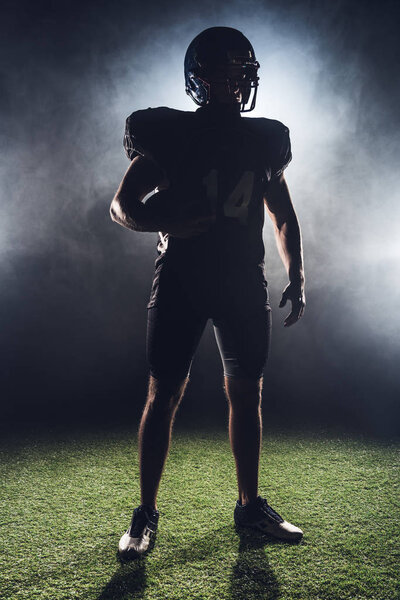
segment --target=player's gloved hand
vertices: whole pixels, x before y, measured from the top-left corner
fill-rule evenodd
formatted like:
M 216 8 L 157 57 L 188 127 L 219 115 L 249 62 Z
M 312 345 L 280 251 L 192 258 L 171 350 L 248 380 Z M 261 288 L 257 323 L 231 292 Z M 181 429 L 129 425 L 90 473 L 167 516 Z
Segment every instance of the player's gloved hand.
M 306 303 L 305 298 L 304 288 L 302 284 L 295 284 L 291 281 L 286 287 L 283 292 L 281 300 L 279 306 L 281 308 L 285 306 L 288 300 L 290 300 L 292 305 L 292 309 L 290 313 L 286 318 L 284 322 L 284 326 L 287 327 L 292 325 L 298 321 L 303 315 Z

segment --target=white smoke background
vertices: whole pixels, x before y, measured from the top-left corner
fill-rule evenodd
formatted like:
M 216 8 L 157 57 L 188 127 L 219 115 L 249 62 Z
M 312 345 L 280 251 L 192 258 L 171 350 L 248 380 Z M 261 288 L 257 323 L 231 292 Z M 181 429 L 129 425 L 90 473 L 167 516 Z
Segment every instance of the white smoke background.
M 286 330 L 281 326 L 288 311 L 276 308 L 287 279 L 275 247 L 272 226 L 266 218 L 265 235 L 267 273 L 274 316 L 273 346 L 265 384 L 265 405 L 293 423 L 314 421 L 385 435 L 396 433 L 399 345 L 399 216 L 399 83 L 395 68 L 399 58 L 396 3 L 318 2 L 289 2 L 280 7 L 271 2 L 204 3 L 194 7 L 176 2 L 157 8 L 154 2 L 145 7 L 136 2 L 71 4 L 46 2 L 6 7 L 2 43 L 1 75 L 3 80 L 1 142 L 0 308 L 3 325 L 2 360 L 6 385 L 4 414 L 75 411 L 102 405 L 117 406 L 123 414 L 132 401 L 141 404 L 147 373 L 145 358 L 145 310 L 155 256 L 155 235 L 129 232 L 110 222 L 108 206 L 128 165 L 122 146 L 125 117 L 138 108 L 165 106 L 191 111 L 197 108 L 184 92 L 183 59 L 188 44 L 202 29 L 219 24 L 238 28 L 251 40 L 261 67 L 257 108 L 250 116 L 279 119 L 290 128 L 293 154 L 286 176 L 303 232 L 308 302 L 304 320 Z M 210 328 L 206 333 L 193 367 L 193 386 L 198 385 L 198 397 L 220 386 L 221 370 Z

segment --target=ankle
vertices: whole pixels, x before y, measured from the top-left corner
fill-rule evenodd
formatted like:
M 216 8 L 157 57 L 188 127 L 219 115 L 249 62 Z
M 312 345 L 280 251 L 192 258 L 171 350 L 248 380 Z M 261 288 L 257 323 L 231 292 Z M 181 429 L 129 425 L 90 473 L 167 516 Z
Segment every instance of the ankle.
M 257 498 L 257 496 L 255 495 L 241 495 L 239 499 L 240 504 L 243 506 L 245 506 L 249 504 L 254 502 Z
M 153 510 L 157 511 L 157 506 L 156 502 L 146 502 L 142 500 L 141 502 L 141 506 L 143 506 L 147 508 L 149 508 Z

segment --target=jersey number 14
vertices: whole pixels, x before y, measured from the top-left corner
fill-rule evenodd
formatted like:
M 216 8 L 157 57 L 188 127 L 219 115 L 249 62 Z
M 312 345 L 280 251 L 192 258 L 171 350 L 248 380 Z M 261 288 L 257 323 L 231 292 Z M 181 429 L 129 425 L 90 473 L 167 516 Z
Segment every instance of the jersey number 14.
M 248 210 L 248 206 L 252 196 L 254 184 L 254 172 L 250 171 L 244 171 L 235 187 L 228 195 L 223 204 L 223 209 L 225 217 L 236 218 L 245 226 L 247 222 Z M 218 199 L 218 171 L 213 169 L 203 178 L 202 182 L 206 189 L 207 198 L 216 206 Z

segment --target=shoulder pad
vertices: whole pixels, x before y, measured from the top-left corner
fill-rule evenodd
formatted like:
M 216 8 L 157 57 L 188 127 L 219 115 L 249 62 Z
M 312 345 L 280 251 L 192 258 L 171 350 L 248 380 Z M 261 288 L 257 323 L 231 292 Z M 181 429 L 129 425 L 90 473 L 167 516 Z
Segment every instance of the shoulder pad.
M 249 131 L 260 138 L 260 144 L 261 150 L 265 155 L 268 165 L 266 170 L 268 181 L 280 176 L 288 165 L 292 158 L 289 130 L 284 124 L 279 121 L 260 117 L 262 118 L 244 118 Z
M 123 144 L 128 158 L 132 160 L 137 155 L 149 156 L 156 160 L 159 155 L 161 148 L 172 135 L 181 117 L 182 111 L 165 107 L 158 107 L 134 111 L 126 120 L 124 140 Z

